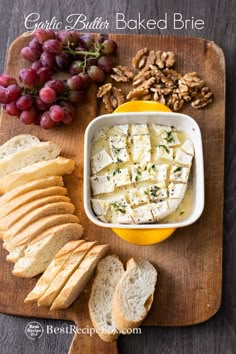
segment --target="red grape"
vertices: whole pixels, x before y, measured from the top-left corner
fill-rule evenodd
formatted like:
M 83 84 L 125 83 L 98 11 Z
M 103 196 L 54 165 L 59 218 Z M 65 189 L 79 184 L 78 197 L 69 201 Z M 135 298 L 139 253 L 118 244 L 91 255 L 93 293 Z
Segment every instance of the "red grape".
M 51 78 L 51 72 L 48 68 L 42 67 L 37 71 L 37 72 L 39 79 L 39 83 L 42 85 L 43 84 Z
M 35 50 L 29 47 L 26 47 L 22 48 L 20 53 L 23 58 L 31 62 L 33 62 L 37 60 L 38 59 L 39 59 L 41 53 L 39 51 L 39 53 Z
M 42 66 L 42 64 L 40 60 L 35 61 L 33 64 L 32 62 L 31 68 L 35 70 L 37 72 Z
M 98 65 L 104 72 L 108 74 L 112 72 L 112 69 L 114 65 L 113 64 L 113 57 L 111 56 L 101 56 L 98 60 Z
M 100 34 L 99 38 L 97 40 L 98 43 L 102 43 L 106 40 L 108 39 L 108 35 L 106 34 Z
M 16 101 L 16 105 L 18 109 L 23 110 L 21 111 L 29 109 L 32 105 L 33 101 L 31 96 L 29 95 L 24 95 L 22 96 Z
M 76 75 L 82 72 L 84 67 L 84 63 L 81 61 L 75 61 L 71 64 L 70 69 L 70 74 L 72 75 Z
M 17 82 L 15 78 L 7 74 L 1 74 L 0 77 L 0 85 L 6 88 L 7 87 L 12 84 L 17 84 Z
M 14 84 L 11 85 L 6 88 L 6 94 L 7 98 L 10 102 L 15 101 L 21 96 L 22 90 L 18 85 Z
M 44 111 L 48 110 L 48 105 L 39 98 L 37 97 L 35 101 L 36 108 L 39 110 L 44 112 Z
M 94 58 L 90 58 L 86 59 L 86 68 L 88 69 L 90 66 L 95 65 L 96 67 L 97 63 L 97 60 Z
M 74 48 L 77 47 L 80 41 L 80 37 L 78 32 L 76 31 L 70 31 L 70 33 L 72 37 L 72 43 Z
M 52 54 L 47 52 L 43 52 L 41 55 L 40 59 L 42 64 L 42 66 L 46 67 L 50 69 L 53 69 L 54 68 L 56 64 L 55 59 L 55 55 Z
M 68 86 L 70 90 L 79 90 L 83 88 L 83 80 L 80 76 L 76 75 L 71 77 L 67 80 L 67 86 Z
M 50 117 L 49 112 L 44 112 L 41 117 L 40 122 L 40 126 L 44 129 L 50 129 L 54 126 L 54 122 L 53 121 Z
M 99 82 L 99 83 L 104 81 L 105 79 L 105 74 L 104 72 L 100 67 L 96 66 L 91 66 L 88 70 L 88 72 L 87 70 L 89 76 L 93 81 L 98 82 Z
M 33 38 L 29 43 L 29 47 L 32 49 L 33 49 L 39 53 L 39 55 L 41 54 L 43 50 L 42 49 L 42 45 L 35 39 L 37 38 Z
M 31 108 L 27 110 L 23 110 L 20 115 L 20 119 L 24 124 L 28 125 L 34 123 L 35 120 L 37 116 L 37 112 L 35 108 L 33 107 L 31 107 Z
M 60 104 L 63 108 L 63 109 L 68 110 L 73 114 L 74 114 L 76 110 L 74 105 L 68 101 L 61 101 Z
M 25 86 L 30 87 L 36 87 L 38 83 L 39 78 L 36 71 L 35 70 L 31 68 L 26 68 L 28 69 L 21 69 L 19 72 L 19 79 L 21 83 Z
M 78 75 L 81 79 L 82 77 L 83 83 L 83 88 L 85 89 L 89 86 L 90 82 L 90 79 L 87 73 L 82 72 Z
M 62 43 L 55 39 L 51 39 L 46 41 L 43 43 L 43 50 L 49 53 L 54 54 L 61 54 L 62 50 Z
M 45 29 L 37 29 L 34 34 L 35 39 L 41 44 L 47 40 L 52 39 L 56 38 L 55 37 L 55 35 L 54 31 L 53 31 L 49 29 L 43 30 Z
M 117 51 L 117 46 L 116 42 L 110 39 L 108 39 L 103 42 L 101 48 L 102 46 L 102 53 L 107 55 L 111 54 L 115 54 Z
M 93 35 L 87 33 L 85 34 L 80 35 L 79 40 L 80 38 L 80 42 L 86 49 L 90 50 L 88 49 L 93 49 L 94 45 L 94 39 Z
M 70 90 L 68 93 L 68 97 L 69 101 L 73 103 L 77 103 L 81 102 L 85 99 L 85 95 L 84 91 Z
M 49 87 L 43 87 L 39 92 L 39 96 L 42 101 L 48 104 L 50 104 L 54 102 L 56 97 L 56 92 L 52 89 Z
M 55 105 L 51 106 L 49 113 L 50 118 L 55 122 L 61 122 L 64 118 L 64 112 L 62 108 L 58 105 Z
M 58 32 L 57 35 L 58 40 L 64 45 L 67 45 L 73 42 L 73 36 L 71 32 L 66 30 L 62 30 Z
M 58 80 L 54 79 L 56 80 L 51 80 L 46 82 L 45 85 L 46 87 L 50 87 L 52 89 L 58 94 L 62 93 L 63 92 L 65 87 L 64 84 L 61 80 Z
M 9 103 L 7 104 L 5 110 L 6 108 L 6 112 L 11 116 L 14 116 L 19 117 L 21 113 L 21 111 L 16 107 L 16 103 L 14 102 Z
M 62 71 L 67 71 L 70 65 L 71 60 L 68 54 L 67 53 L 63 53 L 59 55 L 57 55 L 55 56 L 55 60 L 58 68 Z
M 73 115 L 69 110 L 65 109 L 64 112 L 64 114 L 63 123 L 67 124 L 71 124 L 73 120 Z
M 5 104 L 9 103 L 9 100 L 6 93 L 6 88 L 1 86 L 0 87 L 0 102 L 1 104 Z

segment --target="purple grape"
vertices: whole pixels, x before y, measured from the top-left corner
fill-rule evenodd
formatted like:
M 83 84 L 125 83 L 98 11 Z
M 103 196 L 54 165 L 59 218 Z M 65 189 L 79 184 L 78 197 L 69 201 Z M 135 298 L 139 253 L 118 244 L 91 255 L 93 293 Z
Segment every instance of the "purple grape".
M 70 69 L 70 74 L 72 75 L 76 75 L 82 72 L 83 72 L 84 67 L 84 63 L 83 62 L 78 60 L 79 61 L 75 61 L 71 64 Z
M 64 112 L 62 108 L 58 105 L 55 105 L 51 106 L 49 113 L 50 118 L 55 122 L 61 122 L 64 118 Z
M 6 90 L 6 88 L 2 86 L 0 86 L 0 102 L 1 104 L 5 104 L 9 103 L 9 101 L 7 97 Z
M 56 63 L 55 59 L 55 55 L 52 54 L 47 52 L 43 52 L 41 55 L 40 60 L 42 64 L 42 66 L 47 67 L 45 68 L 53 69 L 55 67 Z
M 63 53 L 59 55 L 57 55 L 55 56 L 55 60 L 58 68 L 62 71 L 67 71 L 70 65 L 71 60 L 69 55 L 67 53 Z
M 24 110 L 28 110 L 32 105 L 33 101 L 31 96 L 29 95 L 24 95 L 20 97 L 16 102 L 16 106 L 18 109 L 23 111 Z
M 106 34 L 100 34 L 100 35 L 97 40 L 97 42 L 101 44 L 102 43 L 106 40 L 108 39 L 108 35 Z
M 91 66 L 88 70 L 87 72 L 89 77 L 94 81 L 100 83 L 104 81 L 105 79 L 105 74 L 104 72 L 100 67 L 96 66 Z
M 39 60 L 35 61 L 31 66 L 31 68 L 35 70 L 37 72 L 42 66 L 41 61 Z
M 39 96 L 42 101 L 48 104 L 50 104 L 54 102 L 56 97 L 56 92 L 52 89 L 49 87 L 43 87 L 39 92 Z
M 59 94 L 63 92 L 65 88 L 64 83 L 60 80 L 58 80 L 54 79 L 56 80 L 51 80 L 46 82 L 45 85 L 46 87 L 50 87 L 52 89 L 58 94 Z
M 81 79 L 82 77 L 83 83 L 83 89 L 87 89 L 89 85 L 91 80 L 90 79 L 87 73 L 82 72 L 78 75 Z
M 112 69 L 114 65 L 113 64 L 113 57 L 111 56 L 101 56 L 98 60 L 98 65 L 104 72 L 108 74 L 112 72 Z
M 43 112 L 47 111 L 49 107 L 47 106 L 49 105 L 44 102 L 38 97 L 37 97 L 35 101 L 36 108 L 40 111 L 44 111 Z
M 87 69 L 92 66 L 94 65 L 97 66 L 97 59 L 93 58 L 89 58 L 87 59 L 86 60 L 86 67 Z
M 43 43 L 43 50 L 49 53 L 54 54 L 56 55 L 61 54 L 62 50 L 62 43 L 55 39 L 51 39 L 46 41 Z
M 74 90 L 70 90 L 68 93 L 68 98 L 70 102 L 75 103 L 83 102 L 85 98 L 85 92 L 80 90 L 81 91 Z
M 46 112 L 44 112 L 41 117 L 40 122 L 40 126 L 44 129 L 49 129 L 53 128 L 54 124 L 53 120 L 51 119 L 48 111 Z
M 6 94 L 7 98 L 10 102 L 18 100 L 19 97 L 21 96 L 22 90 L 18 85 L 14 84 L 11 85 L 6 88 Z
M 72 123 L 73 119 L 73 115 L 69 110 L 65 109 L 64 110 L 64 115 L 63 122 L 64 124 L 68 124 L 68 125 Z
M 33 49 L 39 53 L 40 54 L 41 54 L 43 50 L 42 49 L 42 45 L 38 42 L 36 38 L 34 38 L 29 42 L 29 46 L 32 50 Z
M 17 84 L 17 82 L 15 78 L 7 74 L 1 74 L 0 77 L 0 86 L 5 87 L 5 88 L 12 84 Z
M 31 107 L 31 108 L 27 110 L 23 110 L 20 115 L 20 119 L 23 123 L 27 125 L 32 124 L 33 124 L 37 116 L 37 112 L 35 108 L 33 107 Z
M 80 38 L 80 42 L 84 48 L 85 47 L 88 51 L 89 50 L 94 48 L 94 39 L 93 35 L 87 33 L 85 34 L 80 35 L 79 40 Z
M 51 76 L 52 75 L 50 70 L 48 68 L 42 67 L 37 71 L 37 72 L 39 79 L 39 83 L 42 85 L 49 80 L 50 80 Z
M 7 104 L 5 109 L 7 113 L 11 116 L 13 116 L 20 117 L 21 111 L 16 107 L 16 103 L 14 102 L 9 103 Z
M 37 29 L 34 34 L 35 39 L 41 44 L 45 42 L 46 40 L 53 39 L 55 38 L 55 34 L 54 31 L 53 31 L 49 29 L 43 30 L 45 29 Z
M 73 36 L 70 31 L 64 30 L 62 30 L 57 33 L 57 38 L 63 45 L 67 45 L 73 42 Z
M 25 86 L 32 88 L 37 87 L 38 82 L 39 78 L 36 71 L 35 70 L 31 68 L 26 68 L 28 69 L 21 69 L 19 72 L 19 79 L 21 83 Z
M 67 81 L 67 86 L 68 86 L 70 90 L 79 90 L 83 88 L 83 79 L 78 75 L 77 75 L 70 77 Z
M 117 47 L 118 49 L 116 42 L 110 39 L 105 40 L 102 44 L 101 49 L 101 50 L 103 54 L 110 55 L 111 53 L 111 55 L 116 53 L 117 51 Z
M 39 59 L 41 53 L 36 50 L 33 49 L 29 47 L 25 47 L 23 48 L 22 48 L 20 53 L 23 58 L 31 62 L 34 62 Z

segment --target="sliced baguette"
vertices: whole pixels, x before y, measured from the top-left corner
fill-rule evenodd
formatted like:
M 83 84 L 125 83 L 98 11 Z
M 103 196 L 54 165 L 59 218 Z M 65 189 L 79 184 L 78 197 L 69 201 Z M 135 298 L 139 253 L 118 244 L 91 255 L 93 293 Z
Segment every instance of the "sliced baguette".
M 12 199 L 17 198 L 23 194 L 33 190 L 47 188 L 53 186 L 58 186 L 62 187 L 65 185 L 61 176 L 50 176 L 45 178 L 39 179 L 37 179 L 28 183 L 21 185 L 0 197 L 0 208 L 10 202 Z
M 26 215 L 32 211 L 43 206 L 58 202 L 70 202 L 70 198 L 66 196 L 56 195 L 51 195 L 53 196 L 44 197 L 25 204 L 18 208 L 12 212 L 7 216 L 4 218 L 0 220 L 0 234 L 8 229 L 14 225 L 21 219 Z
M 56 215 L 54 215 L 48 216 L 36 221 L 30 225 L 26 228 L 9 242 L 4 242 L 3 244 L 4 248 L 10 251 L 17 247 L 17 246 L 26 245 L 30 242 L 41 233 L 47 230 L 48 228 L 65 223 L 79 223 L 79 218 L 74 215 L 70 214 L 71 208 L 71 206 L 68 206 L 68 214 Z
M 0 180 L 0 192 L 5 193 L 25 183 L 27 183 L 33 180 L 43 178 L 52 175 L 61 176 L 66 174 L 70 174 L 74 170 L 75 164 L 74 160 L 64 158 L 59 156 L 55 159 L 48 161 L 39 162 L 21 169 L 19 171 L 11 173 L 5 177 Z
M 82 236 L 83 230 L 82 226 L 78 224 L 74 223 L 75 224 L 64 224 L 57 226 L 53 227 L 41 234 L 41 238 L 37 240 L 34 239 L 30 245 L 26 249 L 24 253 L 24 257 L 21 258 L 16 262 L 12 273 L 16 276 L 28 278 L 29 277 L 33 277 L 43 272 L 47 267 L 53 258 L 57 253 L 64 245 L 70 241 L 74 240 L 78 240 Z
M 37 282 L 35 286 L 32 291 L 28 294 L 24 301 L 26 303 L 37 302 L 42 295 L 43 295 L 50 285 L 59 272 L 74 250 L 76 248 L 82 243 L 85 241 L 83 240 L 79 240 L 81 241 L 73 241 L 69 242 L 62 247 L 54 257 L 51 262 Z
M 14 153 L 25 150 L 27 148 L 32 147 L 40 143 L 40 140 L 35 136 L 34 136 L 27 134 L 21 134 L 23 135 L 18 135 L 7 141 L 7 142 L 0 146 L 0 160 L 1 160 Z
M 37 302 L 38 306 L 51 306 L 54 300 L 60 292 L 61 290 L 75 270 L 79 267 L 80 264 L 87 254 L 92 248 L 96 243 L 96 241 L 92 242 L 87 242 L 81 245 L 75 249 L 67 261 L 63 266 L 48 288 L 42 296 Z
M 124 272 L 124 268 L 122 263 L 117 256 L 113 255 L 107 256 L 98 263 L 96 271 L 96 275 L 92 287 L 90 297 L 88 304 L 90 317 L 93 325 L 101 339 L 107 342 L 111 342 L 118 338 L 119 332 L 116 327 L 113 317 L 112 310 L 112 301 L 115 290 L 118 283 Z
M 46 205 L 44 205 L 38 208 L 27 214 L 20 220 L 6 231 L 3 235 L 2 239 L 7 242 L 11 240 L 21 232 L 28 226 L 32 224 L 32 223 L 42 219 L 44 217 L 52 215 L 67 214 L 73 214 L 75 210 L 75 206 L 71 203 L 65 202 L 55 202 L 57 203 L 53 203 Z
M 119 331 L 122 331 L 128 328 L 132 328 L 139 327 L 140 325 L 147 315 L 152 305 L 153 299 L 157 278 L 157 271 L 150 262 L 142 259 L 135 259 L 131 258 L 127 263 L 127 270 L 122 276 L 116 288 L 113 298 L 113 304 L 112 304 L 114 320 Z
M 36 145 L 32 146 L 20 151 L 15 152 L 15 153 L 8 156 L 2 160 L 0 160 L 0 179 L 6 176 L 11 173 L 19 170 L 35 163 L 42 161 L 52 160 L 56 158 L 60 154 L 60 150 L 59 146 L 52 142 L 41 142 Z
M 1 217 L 5 217 L 20 207 L 30 202 L 44 197 L 61 195 L 63 196 L 67 194 L 67 189 L 63 187 L 59 187 L 55 186 L 51 187 L 50 187 L 42 189 L 33 190 L 21 195 L 17 198 L 12 199 L 9 203 L 0 208 L 0 213 Z
M 95 268 L 97 264 L 106 254 L 109 248 L 109 245 L 97 245 L 92 248 L 81 263 L 80 265 L 71 276 L 61 291 L 52 304 L 50 310 L 60 309 L 69 307 L 76 299 L 79 295 L 84 289 L 87 283 L 91 277 Z

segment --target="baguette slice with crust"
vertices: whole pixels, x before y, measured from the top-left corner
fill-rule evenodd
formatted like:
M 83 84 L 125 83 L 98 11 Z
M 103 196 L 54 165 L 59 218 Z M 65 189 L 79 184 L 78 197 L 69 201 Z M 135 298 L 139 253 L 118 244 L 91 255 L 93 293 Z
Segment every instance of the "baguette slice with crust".
M 71 241 L 64 245 L 58 252 L 54 257 L 51 262 L 37 282 L 35 286 L 32 291 L 28 294 L 24 301 L 26 303 L 37 302 L 39 299 L 45 292 L 59 272 L 74 250 L 76 248 L 85 241 L 83 240 L 79 240 L 81 241 Z
M 20 220 L 14 225 L 7 230 L 3 235 L 2 239 L 7 242 L 11 240 L 21 232 L 28 226 L 32 224 L 34 222 L 40 220 L 44 217 L 52 215 L 67 214 L 73 214 L 75 210 L 75 206 L 71 203 L 65 202 L 56 202 L 46 205 L 44 205 L 38 208 L 27 214 Z
M 145 260 L 131 258 L 127 263 L 127 269 L 117 285 L 113 298 L 113 302 L 112 306 L 114 319 L 117 327 L 120 331 L 130 328 L 139 327 L 142 322 L 147 315 L 152 305 L 153 299 L 157 278 L 157 272 L 151 263 Z
M 0 214 L 2 218 L 5 217 L 23 205 L 32 201 L 37 200 L 44 197 L 61 195 L 63 196 L 67 194 L 67 189 L 63 187 L 55 186 L 54 186 L 42 189 L 33 190 L 21 195 L 17 198 L 15 198 L 8 203 L 2 207 L 0 209 Z
M 27 183 L 31 181 L 53 175 L 60 176 L 67 174 L 70 174 L 74 170 L 75 164 L 74 160 L 64 158 L 59 156 L 55 159 L 49 161 L 45 161 L 39 162 L 21 169 L 16 172 L 11 173 L 5 177 L 0 180 L 0 192 L 5 193 L 23 184 Z
M 33 190 L 47 188 L 53 186 L 58 186 L 62 187 L 65 185 L 61 176 L 50 176 L 45 178 L 39 179 L 37 179 L 28 183 L 21 185 L 0 197 L 0 208 L 10 202 L 12 199 L 17 198 L 21 195 Z
M 2 145 L 0 147 L 0 160 L 1 160 L 12 154 L 26 149 L 27 148 L 34 146 L 40 143 L 40 140 L 35 136 L 34 136 L 27 134 L 21 134 L 23 135 L 18 135 L 9 140 Z
M 11 241 L 3 243 L 4 248 L 10 251 L 17 247 L 17 246 L 26 245 L 28 244 L 36 237 L 41 233 L 47 230 L 48 228 L 65 223 L 79 223 L 79 218 L 74 215 L 71 214 L 71 207 L 70 205 L 66 207 L 69 213 L 65 213 L 60 215 L 54 215 L 48 216 L 36 221 L 27 227 L 20 233 L 11 240 Z
M 106 254 L 109 248 L 109 245 L 97 245 L 92 248 L 86 256 L 80 265 L 71 276 L 59 294 L 54 301 L 50 309 L 51 310 L 66 308 L 70 306 L 84 289 L 87 283 L 92 276 L 94 270 L 97 264 Z
M 115 289 L 118 283 L 124 272 L 124 268 L 122 263 L 117 256 L 113 255 L 107 256 L 98 263 L 96 271 L 96 275 L 93 283 L 89 301 L 88 305 L 89 307 L 89 312 L 92 323 L 98 334 L 103 341 L 110 342 L 116 340 L 119 335 L 119 331 L 117 329 L 113 318 L 112 309 L 112 301 Z
M 70 198 L 66 196 L 57 195 L 53 195 L 53 196 L 44 197 L 25 204 L 18 208 L 12 212 L 7 216 L 4 218 L 0 220 L 0 233 L 5 231 L 11 227 L 19 221 L 19 220 L 32 211 L 43 206 L 58 202 L 70 202 Z
M 33 277 L 43 272 L 47 267 L 53 258 L 56 254 L 67 242 L 81 238 L 83 231 L 83 229 L 81 225 L 74 223 L 69 224 L 64 224 L 53 227 L 41 234 L 38 238 L 34 239 L 30 245 L 26 249 L 24 253 L 24 257 L 20 258 L 15 264 L 13 271 L 13 275 L 26 278 Z
M 15 152 L 15 153 L 8 156 L 1 160 L 0 161 L 0 179 L 6 176 L 11 173 L 19 170 L 35 163 L 42 161 L 46 161 L 54 159 L 60 154 L 60 150 L 59 146 L 52 142 L 41 142 L 36 145 L 32 146 L 20 151 Z
M 61 269 L 48 288 L 42 296 L 37 302 L 38 306 L 51 306 L 54 300 L 60 292 L 63 287 L 66 283 L 67 281 L 73 273 L 79 266 L 82 261 L 85 257 L 86 255 L 96 243 L 96 241 L 92 242 L 87 242 L 81 245 L 75 249 L 67 261 Z

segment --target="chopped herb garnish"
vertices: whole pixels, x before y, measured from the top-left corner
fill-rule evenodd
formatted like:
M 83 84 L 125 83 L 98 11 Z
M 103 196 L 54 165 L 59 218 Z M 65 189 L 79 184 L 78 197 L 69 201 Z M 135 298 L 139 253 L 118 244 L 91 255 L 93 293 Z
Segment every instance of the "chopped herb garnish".
M 97 181 L 98 181 L 98 177 L 95 177 L 94 180 Z
M 156 165 L 154 164 L 150 167 L 155 171 L 156 169 Z
M 143 192 L 147 195 L 148 195 L 148 192 L 146 191 Z
M 172 132 L 170 131 L 171 132 L 166 132 L 166 137 L 163 139 L 166 140 L 167 144 L 168 143 L 174 142 L 174 137 L 172 136 Z
M 168 146 L 162 145 L 158 145 L 158 147 L 160 147 L 164 148 L 167 153 L 170 153 L 170 150 L 166 147 Z
M 111 207 L 112 205 L 114 209 L 119 212 L 124 213 L 125 213 L 125 209 L 123 209 L 127 206 L 124 204 L 119 203 L 121 204 L 117 204 L 116 202 L 112 202 L 114 203 L 111 203 Z
M 122 163 L 124 161 L 119 158 L 117 158 L 117 163 Z
M 183 169 L 181 168 L 183 167 L 179 166 L 174 170 L 174 173 L 179 172 Z
M 180 213 L 180 216 L 184 214 L 184 211 L 180 211 L 179 215 Z
M 145 166 L 144 171 L 148 170 L 147 169 L 147 166 Z
M 107 180 L 109 181 L 110 180 L 110 176 L 107 176 Z
M 135 180 L 137 182 L 139 178 L 138 179 L 138 175 L 136 175 Z
M 119 167 L 117 168 L 113 171 L 113 176 L 114 176 L 119 173 L 121 173 L 121 169 Z
M 150 194 L 154 197 L 157 197 L 157 193 L 160 189 L 160 187 L 156 186 L 152 186 L 150 190 Z
M 112 144 L 112 149 L 115 154 L 119 153 L 121 150 L 121 148 L 117 148 L 113 145 Z
M 139 170 L 137 170 L 137 173 L 140 177 L 142 174 L 143 173 Z

